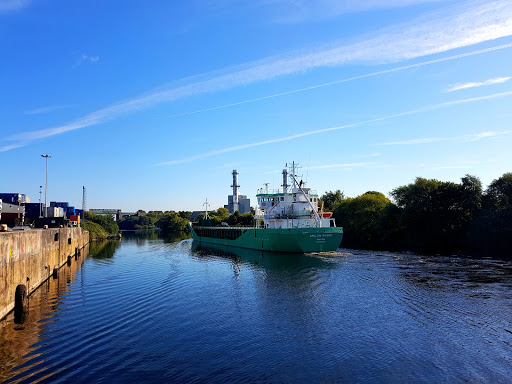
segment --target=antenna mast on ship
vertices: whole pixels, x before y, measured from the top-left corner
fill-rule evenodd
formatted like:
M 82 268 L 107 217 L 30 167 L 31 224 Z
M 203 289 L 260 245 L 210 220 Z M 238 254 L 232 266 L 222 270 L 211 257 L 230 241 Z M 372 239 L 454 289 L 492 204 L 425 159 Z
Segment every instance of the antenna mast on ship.
M 298 177 L 302 177 L 303 176 L 296 175 L 296 171 L 297 171 L 301 168 L 297 162 L 296 164 L 293 160 L 291 167 L 290 165 L 290 175 L 289 175 L 292 180 L 293 185 L 292 183 L 293 188 L 298 188 L 299 186 L 297 180 Z M 284 175 L 284 170 L 283 173 Z
M 207 200 L 207 197 L 206 200 L 204 204 L 203 204 L 205 207 L 205 219 L 208 219 L 208 208 L 210 205 Z
M 283 176 L 283 186 L 282 184 L 283 189 L 283 193 L 286 193 L 289 185 L 288 184 L 288 171 L 286 167 L 282 172 Z

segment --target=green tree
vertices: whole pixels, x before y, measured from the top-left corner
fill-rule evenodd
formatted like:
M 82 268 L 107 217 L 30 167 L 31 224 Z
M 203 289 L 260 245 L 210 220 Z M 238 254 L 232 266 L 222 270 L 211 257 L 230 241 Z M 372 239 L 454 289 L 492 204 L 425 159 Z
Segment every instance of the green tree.
M 324 204 L 324 210 L 333 210 L 338 203 L 342 202 L 345 198 L 345 196 L 343 192 L 339 190 L 337 190 L 334 192 L 330 191 L 325 193 L 320 199 Z
M 112 216 L 108 215 L 100 215 L 87 211 L 85 213 L 85 220 L 93 222 L 100 225 L 109 235 L 115 235 L 119 233 L 119 229 L 118 225 Z
M 138 218 L 137 228 L 140 229 L 147 229 L 153 227 L 154 223 L 151 216 L 142 216 Z
M 167 234 L 180 231 L 186 231 L 187 227 L 189 221 L 181 216 L 177 213 L 173 211 L 171 211 L 164 214 L 155 224 L 161 229 L 164 234 Z
M 482 185 L 480 180 L 475 176 L 470 175 L 466 175 L 461 179 L 462 183 L 461 185 L 460 200 L 461 208 L 466 215 L 465 219 L 468 221 L 472 219 L 475 214 L 481 210 L 482 206 Z
M 440 181 L 432 179 L 416 178 L 414 183 L 396 188 L 391 193 L 401 211 L 401 223 L 405 229 L 405 239 L 407 248 L 423 251 L 436 252 L 453 252 L 463 248 L 465 233 L 469 224 L 480 208 L 482 198 L 480 181 L 476 177 L 467 175 L 462 180 L 461 184 Z
M 239 213 L 239 211 L 236 211 L 228 217 L 226 221 L 230 226 L 254 226 L 254 215 L 253 211 L 242 214 Z
M 122 230 L 133 230 L 137 229 L 137 225 L 139 221 L 139 217 L 133 216 L 129 217 L 124 217 L 120 220 L 118 221 L 118 225 L 121 231 Z
M 178 213 L 180 217 L 184 218 L 190 221 L 191 220 L 192 212 L 190 211 L 179 211 Z
M 493 180 L 485 192 L 484 199 L 484 204 L 486 209 L 490 209 L 496 211 L 504 209 L 512 208 L 512 173 L 506 173 L 498 179 Z
M 382 217 L 390 205 L 392 205 L 391 201 L 381 193 L 370 191 L 355 198 L 347 198 L 337 204 L 334 210 L 334 216 L 338 225 L 344 227 L 344 237 L 343 242 L 344 246 L 370 249 L 381 248 L 383 244 L 382 233 Z

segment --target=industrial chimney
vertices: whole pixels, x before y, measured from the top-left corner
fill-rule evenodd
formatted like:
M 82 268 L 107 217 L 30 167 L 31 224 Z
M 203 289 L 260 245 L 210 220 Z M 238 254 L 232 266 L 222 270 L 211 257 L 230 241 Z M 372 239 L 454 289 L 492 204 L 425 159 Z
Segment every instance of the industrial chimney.
M 231 186 L 233 189 L 233 212 L 239 210 L 238 197 L 238 188 L 240 187 L 238 184 L 238 172 L 235 168 L 232 173 L 233 177 L 233 183 Z

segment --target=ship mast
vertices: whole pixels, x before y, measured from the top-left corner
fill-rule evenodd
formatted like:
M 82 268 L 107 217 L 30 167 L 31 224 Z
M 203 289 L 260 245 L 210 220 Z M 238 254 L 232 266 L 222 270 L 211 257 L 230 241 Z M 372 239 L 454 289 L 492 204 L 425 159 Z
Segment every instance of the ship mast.
M 207 197 L 205 203 L 202 204 L 205 206 L 205 219 L 208 219 L 208 208 L 210 205 L 207 200 Z
M 316 211 L 310 200 L 302 188 L 300 184 L 298 184 L 294 174 L 291 175 L 291 176 L 294 182 L 294 183 L 300 191 L 303 194 L 312 210 L 315 215 L 315 219 L 317 220 L 317 225 L 319 228 L 320 224 L 320 220 L 321 221 L 320 217 Z
M 299 188 L 299 183 L 297 180 L 298 176 L 299 177 L 303 178 L 301 174 L 300 176 L 296 174 L 301 167 L 300 168 L 299 163 L 296 163 L 293 161 L 290 167 L 290 172 L 288 175 L 292 181 L 292 188 Z M 284 172 L 283 170 L 283 174 L 284 176 Z

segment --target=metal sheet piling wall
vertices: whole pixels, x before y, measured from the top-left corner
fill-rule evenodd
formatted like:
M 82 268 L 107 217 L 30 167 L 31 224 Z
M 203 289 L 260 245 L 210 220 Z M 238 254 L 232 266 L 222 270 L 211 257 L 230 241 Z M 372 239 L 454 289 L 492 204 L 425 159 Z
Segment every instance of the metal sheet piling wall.
M 27 294 L 31 293 L 53 274 L 54 269 L 58 269 L 68 261 L 68 256 L 74 256 L 76 251 L 83 249 L 89 241 L 89 233 L 78 227 L 73 228 L 37 229 L 24 231 L 0 232 L 0 320 L 4 317 L 14 308 L 16 288 L 19 285 L 25 285 Z

